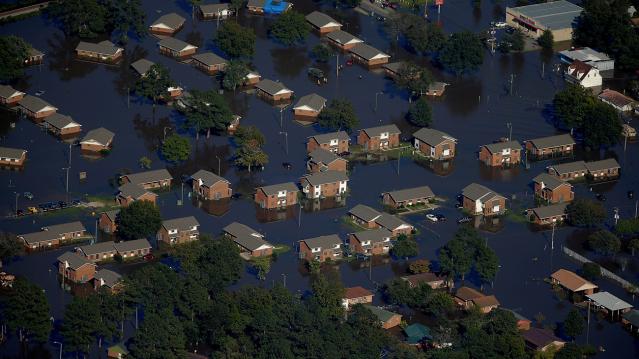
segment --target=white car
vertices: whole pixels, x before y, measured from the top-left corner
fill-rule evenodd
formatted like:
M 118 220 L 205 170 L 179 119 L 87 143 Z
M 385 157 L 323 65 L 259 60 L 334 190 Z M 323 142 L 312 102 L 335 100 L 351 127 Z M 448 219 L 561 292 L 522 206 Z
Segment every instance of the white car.
M 433 214 L 428 214 L 426 215 L 426 219 L 427 219 L 432 222 L 437 222 L 438 220 L 438 218 Z
M 505 22 L 497 22 L 493 25 L 497 28 L 504 28 L 508 26 L 509 25 Z

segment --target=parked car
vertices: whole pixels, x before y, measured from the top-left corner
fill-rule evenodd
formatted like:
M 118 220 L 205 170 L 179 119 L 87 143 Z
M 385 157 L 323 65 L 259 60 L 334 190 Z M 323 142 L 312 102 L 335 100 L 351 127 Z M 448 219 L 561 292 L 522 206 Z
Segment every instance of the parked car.
M 291 170 L 293 166 L 292 165 L 290 162 L 283 162 L 282 165 L 285 169 L 290 170 Z
M 472 221 L 472 217 L 466 216 L 461 218 L 456 222 L 460 224 L 464 223 L 468 223 Z
M 441 214 L 435 214 L 436 217 L 438 221 L 446 221 L 447 219 L 445 215 Z
M 68 206 L 67 202 L 63 201 L 58 201 L 58 206 L 61 208 L 66 208 Z
M 77 199 L 73 199 L 71 204 L 73 205 L 71 206 L 76 206 L 80 204 L 81 202 L 81 200 Z
M 311 67 L 311 68 L 308 69 L 308 75 L 315 78 L 321 79 L 325 77 L 325 76 L 324 72 L 320 69 Z
M 426 219 L 432 222 L 437 222 L 438 220 L 437 216 L 433 214 L 427 214 L 426 217 Z
M 155 259 L 154 255 L 151 253 L 146 254 L 143 258 L 146 261 L 153 261 L 151 260 Z
M 38 208 L 34 207 L 28 207 L 27 210 L 30 214 L 34 214 L 38 213 Z
M 456 210 L 457 209 L 463 208 L 463 205 L 460 203 L 456 203 L 455 206 Z
M 346 65 L 348 66 L 352 66 L 353 64 L 353 60 L 354 59 L 350 58 L 346 61 Z

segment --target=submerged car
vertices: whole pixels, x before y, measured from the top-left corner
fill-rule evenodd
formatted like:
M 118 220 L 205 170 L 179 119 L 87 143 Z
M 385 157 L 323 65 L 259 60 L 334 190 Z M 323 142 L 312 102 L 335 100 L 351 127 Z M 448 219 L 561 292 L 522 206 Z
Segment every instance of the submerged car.
M 468 223 L 472 221 L 472 217 L 466 216 L 461 218 L 456 222 L 460 224 L 464 223 Z
M 426 217 L 426 219 L 432 222 L 437 222 L 438 220 L 437 216 L 433 214 L 427 214 Z

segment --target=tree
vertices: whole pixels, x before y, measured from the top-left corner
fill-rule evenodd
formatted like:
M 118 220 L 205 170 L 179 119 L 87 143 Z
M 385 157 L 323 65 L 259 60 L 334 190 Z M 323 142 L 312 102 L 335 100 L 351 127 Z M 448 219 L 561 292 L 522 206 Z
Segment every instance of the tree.
M 209 138 L 211 129 L 218 133 L 226 130 L 233 119 L 233 114 L 228 104 L 224 98 L 214 90 L 204 91 L 193 90 L 189 99 L 189 105 L 186 110 L 186 124 L 195 130 L 196 134 L 196 139 L 199 139 L 199 133 L 203 130 L 207 130 L 207 138 Z
M 243 27 L 236 23 L 237 22 L 225 21 L 216 33 L 215 42 L 218 47 L 231 58 L 250 58 L 254 55 L 256 37 L 255 33 L 252 29 Z
M 525 344 L 522 336 L 517 328 L 516 320 L 512 312 L 500 309 L 492 310 L 488 315 L 488 321 L 479 328 L 471 328 L 464 335 L 462 342 L 463 349 L 471 359 L 488 358 L 525 358 Z
M 177 134 L 172 134 L 163 141 L 161 150 L 162 154 L 167 161 L 172 162 L 179 162 L 187 160 L 190 156 L 191 152 L 191 145 L 189 141 L 186 137 L 181 136 Z
M 581 346 L 577 344 L 573 343 L 568 343 L 561 348 L 555 355 L 553 359 L 583 359 L 590 356 L 594 356 L 597 352 L 595 348 L 589 345 Z
M 23 245 L 18 239 L 16 235 L 8 232 L 0 231 L 0 268 L 7 262 L 11 261 L 12 258 L 16 256 L 22 252 Z
M 553 101 L 553 105 L 555 112 L 557 118 L 561 120 L 566 127 L 581 129 L 586 118 L 589 106 L 596 102 L 596 99 L 594 98 L 589 90 L 581 86 L 572 84 L 574 85 L 569 85 L 563 90 L 556 93 Z
M 319 312 L 330 318 L 339 319 L 343 317 L 343 312 L 342 299 L 344 295 L 344 289 L 340 281 L 336 279 L 329 279 L 324 275 L 320 274 L 312 281 L 311 285 L 313 296 L 313 302 L 319 308 Z
M 266 275 L 270 272 L 271 266 L 271 258 L 267 257 L 257 257 L 259 258 L 254 258 L 251 262 L 251 264 L 259 280 L 264 280 L 266 279 Z
M 621 248 L 621 242 L 619 238 L 611 232 L 607 230 L 600 230 L 593 233 L 588 236 L 588 244 L 591 249 L 598 253 L 606 255 L 613 255 L 617 253 Z
M 141 0 L 111 0 L 108 2 L 109 22 L 110 28 L 117 34 L 122 43 L 127 43 L 130 33 L 139 38 L 146 36 L 147 31 L 146 20 L 145 13 L 141 5 Z
M 234 90 L 243 84 L 246 78 L 246 75 L 251 71 L 245 62 L 237 60 L 230 60 L 224 72 L 223 77 L 222 84 L 225 90 Z
M 270 35 L 283 44 L 289 46 L 300 42 L 304 42 L 310 31 L 310 26 L 302 13 L 293 10 L 289 10 L 278 16 L 276 20 L 270 28 Z
M 250 173 L 252 166 L 265 166 L 268 162 L 268 156 L 261 148 L 265 142 L 265 138 L 256 126 L 245 126 L 238 129 L 235 134 L 235 138 L 239 146 L 236 152 L 235 158 L 235 163 L 240 166 L 248 168 Z
M 145 75 L 139 78 L 136 84 L 136 92 L 141 96 L 153 99 L 154 107 L 158 100 L 167 96 L 169 87 L 175 87 L 175 82 L 170 77 L 170 73 L 167 67 L 160 64 L 154 64 L 149 69 Z
M 577 308 L 572 308 L 569 312 L 566 318 L 563 323 L 563 329 L 565 334 L 573 339 L 582 334 L 585 328 L 585 322 L 582 315 Z
M 239 127 L 235 134 L 234 138 L 239 146 L 247 146 L 260 147 L 265 144 L 265 137 L 257 127 L 253 126 L 242 126 L 244 127 Z
M 43 289 L 21 278 L 17 278 L 7 296 L 7 299 L 3 308 L 3 316 L 9 329 L 14 332 L 18 332 L 20 342 L 27 340 L 42 343 L 47 342 L 51 331 L 50 310 L 49 304 L 45 295 Z
M 162 221 L 159 209 L 153 202 L 145 201 L 135 201 L 128 206 L 122 208 L 116 218 L 117 228 L 117 234 L 126 239 L 133 239 L 146 238 L 150 236 L 155 235 L 160 228 Z
M 449 274 L 453 277 L 461 276 L 462 280 L 464 279 L 466 274 L 470 271 L 472 265 L 473 255 L 473 250 L 463 241 L 455 238 L 447 243 L 446 245 L 439 250 L 439 260 L 442 271 Z
M 632 250 L 631 251 L 632 256 L 634 256 L 636 251 L 639 250 L 639 238 L 634 238 L 630 240 L 628 244 L 628 249 Z
M 87 297 L 75 297 L 70 304 L 66 306 L 63 323 L 60 332 L 64 338 L 64 348 L 66 352 L 73 353 L 87 354 L 98 330 L 98 320 L 95 319 L 100 317 L 100 312 L 95 300 L 95 294 Z
M 499 266 L 499 261 L 497 256 L 491 248 L 487 246 L 481 246 L 477 248 L 476 261 L 474 267 L 482 282 L 492 282 L 496 276 Z
M 23 76 L 24 61 L 28 56 L 28 52 L 31 46 L 21 38 L 13 35 L 6 35 L 4 36 L 0 36 L 0 48 L 4 49 L 0 53 L 0 81 L 7 82 Z
M 145 169 L 149 169 L 151 168 L 152 160 L 149 158 L 145 156 L 142 156 L 138 161 L 139 164 L 141 168 Z
M 356 115 L 352 103 L 346 99 L 333 99 L 320 113 L 318 117 L 318 122 L 320 126 L 332 130 L 343 130 L 349 132 L 360 123 Z
M 606 218 L 606 212 L 602 204 L 600 203 L 585 199 L 576 199 L 567 206 L 567 211 L 568 219 L 572 225 L 579 227 L 594 227 L 604 222 Z
M 612 106 L 601 102 L 596 102 L 587 108 L 585 121 L 583 123 L 584 144 L 593 149 L 598 149 L 602 146 L 610 146 L 616 144 L 623 128 L 617 112 Z
M 452 34 L 443 46 L 439 53 L 438 60 L 441 65 L 447 70 L 451 71 L 458 75 L 476 70 L 483 62 L 484 49 L 480 39 L 474 34 L 467 31 Z
M 432 80 L 432 76 L 426 68 L 421 68 L 414 64 L 409 62 L 405 62 L 399 67 L 396 82 L 398 86 L 407 90 L 411 98 L 415 95 L 419 96 L 425 94 Z
M 330 58 L 333 54 L 333 51 L 331 47 L 325 44 L 321 43 L 313 47 L 312 51 L 311 52 L 313 56 L 316 60 L 317 62 L 324 63 L 328 62 Z
M 537 40 L 538 44 L 544 49 L 548 50 L 552 50 L 553 49 L 554 41 L 554 37 L 552 31 L 546 29 L 542 34 Z
M 407 120 L 412 124 L 416 126 L 422 127 L 426 127 L 430 126 L 432 119 L 432 113 L 431 108 L 427 100 L 422 97 L 413 104 L 410 107 L 406 116 Z
M 233 10 L 236 16 L 238 15 L 240 10 L 243 9 L 247 1 L 245 0 L 231 0 L 229 4 L 229 8 Z
M 617 235 L 622 236 L 632 236 L 639 233 L 639 219 L 632 218 L 630 219 L 621 219 L 615 224 L 614 231 Z
M 601 268 L 598 264 L 591 262 L 587 262 L 582 265 L 582 275 L 587 279 L 591 280 L 595 280 L 601 277 Z
M 55 18 L 61 25 L 66 36 L 78 36 L 81 38 L 94 38 L 101 34 L 106 32 L 109 24 L 108 8 L 102 4 L 97 0 L 67 0 L 65 1 L 57 1 L 49 5 L 46 12 L 50 17 Z
M 417 242 L 404 234 L 398 236 L 396 241 L 391 249 L 391 253 L 394 257 L 399 258 L 405 258 L 417 256 L 419 253 L 419 248 Z
M 430 270 L 430 261 L 426 259 L 419 259 L 409 263 L 408 271 L 413 274 L 424 273 L 429 272 Z
M 134 358 L 147 359 L 175 359 L 184 357 L 186 353 L 185 350 L 186 338 L 181 325 L 171 310 L 166 309 L 159 312 L 152 311 L 146 314 L 145 318 L 140 327 L 136 332 L 129 347 L 130 353 Z

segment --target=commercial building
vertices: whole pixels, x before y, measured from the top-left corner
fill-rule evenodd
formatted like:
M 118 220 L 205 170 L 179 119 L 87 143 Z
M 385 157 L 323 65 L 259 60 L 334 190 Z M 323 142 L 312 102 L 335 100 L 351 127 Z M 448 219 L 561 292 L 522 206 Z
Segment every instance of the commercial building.
M 590 65 L 601 71 L 614 70 L 614 60 L 606 54 L 599 52 L 588 47 L 578 48 L 570 50 L 560 51 L 559 56 L 562 62 L 569 64 L 577 60 Z
M 572 40 L 573 26 L 577 17 L 582 13 L 582 8 L 567 1 L 561 0 L 553 2 L 542 3 L 518 7 L 506 7 L 506 20 L 507 24 L 515 28 L 521 29 L 524 33 L 534 38 L 541 36 L 545 30 L 551 30 L 555 42 Z

